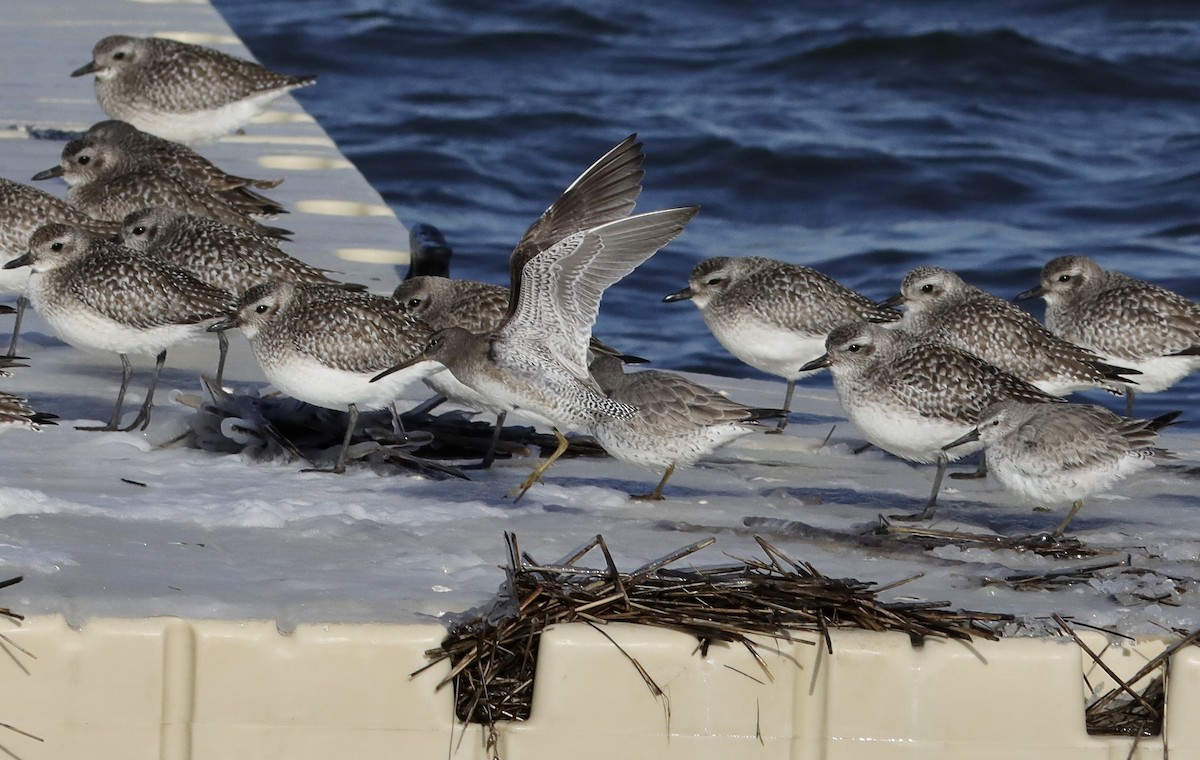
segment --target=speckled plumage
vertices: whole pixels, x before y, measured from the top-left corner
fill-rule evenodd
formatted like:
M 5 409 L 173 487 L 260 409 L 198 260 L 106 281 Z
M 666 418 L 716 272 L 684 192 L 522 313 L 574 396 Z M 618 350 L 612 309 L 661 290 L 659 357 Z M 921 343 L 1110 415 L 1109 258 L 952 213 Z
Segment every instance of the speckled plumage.
M 946 463 L 978 449 L 979 445 L 963 445 L 947 453 L 942 448 L 973 428 L 988 405 L 1009 399 L 1029 403 L 1062 401 L 958 348 L 873 324 L 851 323 L 833 330 L 827 338 L 827 356 L 812 363 L 830 367 L 842 409 L 869 442 L 899 457 L 916 462 L 937 462 L 939 467 L 929 505 L 921 517 L 931 516 Z
M 642 145 L 631 135 L 591 165 L 527 230 L 510 256 L 511 291 L 507 315 L 497 328 L 481 335 L 455 326 L 435 333 L 422 357 L 441 363 L 462 383 L 490 401 L 495 410 L 517 410 L 549 424 L 559 438 L 559 448 L 516 489 L 518 500 L 567 447 L 559 427 L 586 428 L 599 416 L 630 417 L 634 408 L 613 401 L 603 394 L 589 372 L 589 342 L 603 292 L 679 234 L 697 210 L 694 206 L 628 216 L 641 189 Z
M 134 212 L 124 219 L 121 235 L 126 246 L 186 270 L 208 284 L 239 295 L 254 285 L 269 280 L 340 285 L 325 274 L 324 270 L 309 265 L 280 250 L 277 239 L 264 236 L 211 219 L 189 215 L 175 209 L 153 207 Z
M 274 215 L 287 212 L 279 203 L 249 188 L 254 187 L 265 189 L 277 186 L 282 180 L 258 180 L 228 174 L 185 145 L 161 138 L 139 130 L 131 124 L 117 120 L 106 120 L 93 125 L 83 136 L 84 144 L 111 144 L 126 162 L 128 170 L 151 169 L 165 171 L 219 195 L 240 212 L 253 215 Z M 79 181 L 79 175 L 64 177 L 64 166 L 61 160 L 57 165 L 33 175 L 35 181 L 61 176 L 70 181 Z
M 326 408 L 345 410 L 350 402 L 365 410 L 385 408 L 405 385 L 426 373 L 409 373 L 401 383 L 368 384 L 370 378 L 384 369 L 417 356 L 428 342 L 430 331 L 425 324 L 403 312 L 392 299 L 363 292 L 348 291 L 334 285 L 269 282 L 255 286 L 243 294 L 227 327 L 240 327 L 246 335 L 267 378 L 287 395 Z M 312 364 L 326 369 L 331 377 L 344 376 L 343 383 L 325 383 L 322 378 L 309 378 L 298 368 Z
M 237 327 L 245 334 L 267 379 L 282 393 L 317 406 L 350 412 L 345 437 L 332 472 L 344 472 L 351 437 L 360 410 L 382 409 L 390 405 L 407 385 L 439 369 L 431 362 L 423 362 L 394 373 L 381 382 L 372 382 L 378 373 L 399 363 L 414 359 L 428 343 L 430 332 L 425 324 L 404 312 L 392 298 L 348 290 L 335 285 L 299 284 L 273 281 L 254 286 L 243 294 L 233 314 L 210 329 L 221 330 Z
M 1055 335 L 1091 350 L 1109 362 L 1141 371 L 1136 388 L 1128 391 L 1130 412 L 1133 392 L 1157 392 L 1170 387 L 1200 366 L 1200 306 L 1165 288 L 1116 272 L 1105 270 L 1088 257 L 1074 255 L 1059 257 L 1047 263 L 1042 270 L 1039 285 L 1019 297 L 1042 296 L 1046 301 L 1046 325 Z
M 271 71 L 256 63 L 235 57 L 211 48 L 164 39 L 113 35 L 102 39 L 94 46 L 91 62 L 72 72 L 72 76 L 95 74 L 95 93 L 100 106 L 110 117 L 128 122 L 143 130 L 165 138 L 187 143 L 209 141 L 235 130 L 263 111 L 270 102 L 292 90 L 315 83 L 315 77 L 287 75 Z
M 1076 390 L 1100 388 L 1120 394 L 1125 386 L 1119 369 L 1107 365 L 1096 354 L 1054 335 L 1027 312 L 1004 300 L 965 282 L 956 274 L 940 267 L 923 266 L 912 270 L 903 279 L 899 293 L 886 303 L 905 305 L 904 315 L 897 327 L 915 335 L 955 346 L 1023 379 L 1051 395 L 1065 395 Z
M 789 381 L 783 409 L 789 410 L 796 380 L 808 374 L 799 368 L 824 354 L 826 336 L 836 327 L 852 321 L 893 322 L 901 318 L 900 312 L 876 304 L 871 300 L 812 268 L 762 257 L 712 257 L 694 265 L 687 287 L 665 297 L 668 302 L 689 299 L 696 305 L 714 337 L 733 355 L 750 366 Z
M 60 199 L 38 189 L 0 177 L 0 265 L 26 253 L 29 248 L 30 237 L 39 226 L 51 223 L 63 223 L 78 227 L 96 235 L 114 235 L 120 228 L 120 222 L 94 219 Z M 22 293 L 29 269 L 11 270 L 0 270 L 0 292 Z
M 761 428 L 758 420 L 779 415 L 779 411 L 750 408 L 674 373 L 652 370 L 625 373 L 620 359 L 606 355 L 596 355 L 591 366 L 593 376 L 607 395 L 614 400 L 636 408 L 636 414 L 628 419 L 606 417 L 597 420 L 590 432 L 607 452 L 616 458 L 642 466 L 666 471 L 654 492 L 644 498 L 661 499 L 663 486 L 675 468 L 688 466 L 721 446 Z
M 984 445 L 991 472 L 1003 486 L 1037 505 L 1054 505 L 1069 501 L 1075 501 L 1072 511 L 1055 533 L 1060 535 L 1086 497 L 1105 490 L 1127 475 L 1174 456 L 1154 445 L 1159 431 L 1178 417 L 1178 411 L 1152 420 L 1124 418 L 1099 406 L 1070 404 L 1034 405 L 1008 401 L 992 405 L 982 414 L 975 432 Z
M 509 287 L 478 281 L 429 276 L 417 276 L 404 281 L 394 289 L 392 296 L 407 312 L 421 319 L 434 330 L 455 326 L 477 333 L 490 331 L 499 325 L 508 312 Z
M 278 237 L 288 234 L 286 230 L 266 226 L 251 218 L 248 211 L 233 203 L 225 196 L 162 168 L 140 165 L 130 159 L 129 154 L 117 145 L 80 138 L 70 141 L 63 149 L 61 161 L 62 175 L 69 185 L 67 201 L 89 216 L 104 219 L 122 219 L 130 213 L 146 207 L 159 206 L 174 208 L 186 213 L 211 218 L 263 235 Z
M 126 354 L 160 354 L 152 385 L 136 424 L 148 422 L 154 384 L 168 347 L 203 334 L 206 324 L 228 312 L 235 302 L 231 295 L 197 280 L 185 271 L 64 224 L 52 224 L 41 227 L 31 236 L 29 253 L 4 266 L 28 266 L 32 269 L 27 288 L 29 301 L 62 340 L 78 348 L 117 352 L 127 370 L 112 421 L 106 429 L 115 429 L 129 375 Z

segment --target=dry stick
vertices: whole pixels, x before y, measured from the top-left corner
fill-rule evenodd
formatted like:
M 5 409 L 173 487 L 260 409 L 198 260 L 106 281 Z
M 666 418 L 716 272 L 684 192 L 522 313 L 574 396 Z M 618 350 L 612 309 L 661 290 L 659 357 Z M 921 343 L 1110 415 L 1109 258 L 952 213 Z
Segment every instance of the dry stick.
M 1145 701 L 1143 697 L 1132 689 L 1131 684 L 1136 682 L 1140 677 L 1133 678 L 1128 683 L 1123 680 L 1072 630 L 1065 620 L 1057 612 L 1052 617 L 1062 630 L 1072 637 L 1076 644 L 1100 667 L 1116 682 L 1118 689 L 1127 693 L 1130 697 L 1152 713 L 1161 716 L 1157 709 Z M 1103 697 L 1087 708 L 1088 712 L 1094 710 L 1098 704 L 1107 703 Z M 1113 695 L 1115 690 L 1108 692 Z
M 1200 629 L 1197 629 L 1167 648 L 1145 665 L 1130 679 L 1129 683 L 1135 683 L 1163 664 L 1171 656 L 1180 649 L 1200 639 Z M 1112 700 L 1115 696 L 1106 695 L 1088 708 L 1097 710 L 1097 706 Z

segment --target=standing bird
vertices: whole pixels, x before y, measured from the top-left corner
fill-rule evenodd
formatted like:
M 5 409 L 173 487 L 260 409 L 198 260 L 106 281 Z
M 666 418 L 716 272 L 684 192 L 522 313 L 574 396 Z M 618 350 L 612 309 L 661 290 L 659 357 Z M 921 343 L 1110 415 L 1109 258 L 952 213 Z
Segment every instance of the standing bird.
M 544 250 L 518 245 L 511 259 L 515 276 L 509 314 L 498 328 L 480 335 L 455 326 L 435 333 L 421 355 L 379 374 L 377 380 L 427 359 L 441 364 L 460 382 L 491 401 L 499 410 L 516 410 L 550 425 L 560 445 L 511 493 L 519 500 L 566 449 L 568 443 L 559 428 L 590 430 L 603 417 L 631 418 L 638 409 L 606 397 L 588 370 L 589 339 L 604 291 L 681 233 L 698 208 L 683 207 L 625 217 L 568 235 Z
M 78 138 L 67 143 L 63 150 L 60 163 L 61 175 L 68 184 L 67 201 L 92 218 L 122 219 L 130 213 L 151 206 L 169 207 L 191 214 L 215 219 L 265 236 L 284 238 L 290 231 L 264 225 L 253 219 L 251 215 L 272 215 L 283 209 L 272 204 L 242 203 L 163 168 L 141 164 L 132 158 L 132 154 L 115 143 L 98 142 L 88 138 Z M 35 175 L 35 179 L 46 175 L 48 171 Z
M 1030 314 L 1005 300 L 967 283 L 953 272 L 935 266 L 923 266 L 911 270 L 903 279 L 899 293 L 883 303 L 888 306 L 904 305 L 904 315 L 897 327 L 917 336 L 950 344 L 1026 381 L 1048 394 L 1062 396 L 1080 390 L 1100 388 L 1118 394 L 1135 381 L 1123 376 L 1136 371 L 1107 364 L 1091 351 L 1055 336 Z
M 731 400 L 716 392 L 674 373 L 652 370 L 625 373 L 620 358 L 598 353 L 591 362 L 591 373 L 603 392 L 613 400 L 637 408 L 631 418 L 605 417 L 598 418 L 590 432 L 609 454 L 620 460 L 665 471 L 652 493 L 632 496 L 635 500 L 662 500 L 664 486 L 677 467 L 686 467 L 723 445 L 763 427 L 759 421 L 784 415 L 782 410 L 752 408 Z
M 276 209 L 271 213 L 286 213 L 280 205 L 249 188 L 270 189 L 279 185 L 283 179 L 269 180 L 253 179 L 230 174 L 220 169 L 201 155 L 183 144 L 164 139 L 138 129 L 129 123 L 117 120 L 107 120 L 96 123 L 84 134 L 83 139 L 97 144 L 114 144 L 130 161 L 134 169 L 149 168 L 163 170 L 177 175 L 197 185 L 224 196 L 236 206 L 251 209 L 248 213 L 257 213 L 256 208 Z M 34 181 L 63 176 L 62 163 L 34 175 Z
M 629 216 L 642 189 L 644 151 L 635 134 L 631 134 L 604 154 L 575 179 L 526 231 L 510 257 L 510 288 L 475 281 L 416 276 L 408 278 L 395 289 L 393 296 L 408 312 L 418 316 L 435 330 L 457 327 L 475 334 L 485 334 L 499 328 L 516 308 L 524 263 L 534 256 L 554 246 L 566 237 Z M 489 396 L 480 393 L 457 379 L 453 372 L 439 372 L 425 380 L 436 392 L 465 406 L 495 414 L 497 419 L 492 441 L 480 467 L 487 468 L 493 461 L 502 426 L 509 410 Z M 428 241 L 436 245 L 439 240 L 446 252 L 443 258 L 448 268 L 449 253 L 440 234 L 427 233 Z M 590 349 L 616 353 L 591 337 Z
M 665 302 L 692 300 L 714 337 L 738 359 L 761 371 L 787 379 L 787 387 L 783 409 L 790 412 L 796 381 L 809 373 L 797 369 L 824 354 L 826 337 L 833 328 L 852 321 L 894 322 L 902 318 L 898 311 L 877 305 L 871 300 L 812 268 L 761 257 L 716 257 L 699 261 L 692 270 L 687 287 L 664 297 Z M 773 432 L 781 433 L 788 422 L 785 414 Z
M 472 280 L 462 280 L 433 276 L 415 276 L 404 281 L 395 288 L 393 297 L 405 311 L 420 319 L 434 331 L 450 327 L 460 327 L 472 333 L 489 333 L 502 323 L 507 313 L 510 292 L 508 287 Z M 449 372 L 438 372 L 424 379 L 425 383 L 438 394 L 463 406 L 496 415 L 492 443 L 479 467 L 486 470 L 494 462 L 495 450 L 507 412 L 460 382 Z M 641 363 L 641 358 L 623 355 L 592 336 L 589 343 L 590 351 L 611 356 L 620 362 Z
M 936 462 L 937 468 L 932 491 L 923 513 L 897 519 L 926 520 L 933 516 L 940 487 L 948 463 L 981 448 L 965 443 L 948 453 L 943 447 L 973 429 L 988 405 L 1008 399 L 1026 403 L 1059 402 L 1063 399 L 1050 395 L 971 354 L 951 346 L 866 322 L 846 324 L 832 331 L 826 340 L 826 354 L 801 367 L 805 372 L 829 366 L 843 411 L 869 442 L 903 459 L 923 463 Z
M 343 443 L 333 467 L 325 472 L 343 473 L 359 412 L 387 408 L 407 385 L 439 369 L 430 362 L 394 374 L 385 382 L 372 382 L 380 372 L 419 355 L 429 342 L 430 332 L 423 323 L 402 311 L 392 299 L 363 292 L 353 292 L 337 286 L 269 281 L 248 289 L 227 317 L 208 328 L 213 332 L 238 327 L 245 334 L 266 377 L 280 392 L 316 406 L 348 412 L 349 417 Z
M 1200 366 L 1200 306 L 1178 294 L 1158 286 L 1117 272 L 1104 270 L 1087 256 L 1069 255 L 1053 259 L 1042 268 L 1039 285 L 1018 295 L 1018 300 L 1040 296 L 1046 300 L 1045 324 L 1057 336 L 1095 352 L 1107 362 L 1138 370 L 1137 392 L 1152 393 L 1167 389 Z M 1132 415 L 1135 390 L 1130 385 L 1126 389 L 1126 416 Z
M 114 351 L 120 355 L 123 371 L 121 387 L 109 422 L 101 427 L 79 427 L 83 430 L 118 430 L 125 393 L 133 373 L 127 353 L 157 353 L 155 370 L 139 414 L 123 431 L 148 426 L 154 393 L 169 346 L 201 336 L 207 325 L 231 309 L 236 302 L 230 294 L 201 282 L 182 270 L 63 224 L 50 224 L 39 228 L 30 238 L 28 253 L 3 265 L 6 270 L 29 265 L 32 271 L 26 288 L 31 304 L 62 340 L 84 350 Z
M 126 121 L 140 129 L 163 138 L 189 144 L 208 142 L 239 129 L 265 110 L 270 103 L 292 90 L 316 83 L 314 76 L 291 76 L 271 71 L 258 64 L 206 47 L 159 38 L 112 35 L 102 39 L 93 47 L 92 61 L 70 73 L 72 77 L 94 74 L 96 97 L 101 107 L 111 118 Z
M 119 231 L 120 222 L 94 219 L 56 197 L 34 188 L 0 177 L 0 264 L 6 263 L 28 252 L 31 234 L 42 225 L 56 222 L 71 225 L 98 236 L 110 236 Z M 18 293 L 16 320 L 6 357 L 15 356 L 20 327 L 27 301 L 24 291 L 29 274 L 29 269 L 18 268 L 0 270 L 0 293 Z
M 1061 538 L 1069 523 L 1082 507 L 1084 498 L 1104 490 L 1133 472 L 1153 466 L 1159 461 L 1174 458 L 1174 454 L 1153 445 L 1158 433 L 1178 417 L 1181 412 L 1172 412 L 1150 420 L 1122 417 L 1098 406 L 1069 404 L 1047 405 L 1005 401 L 989 406 L 981 416 L 976 427 L 945 447 L 949 449 L 971 442 L 982 441 L 993 473 L 1004 487 L 1037 504 L 1073 502 L 1067 516 L 1051 535 L 1055 539 Z

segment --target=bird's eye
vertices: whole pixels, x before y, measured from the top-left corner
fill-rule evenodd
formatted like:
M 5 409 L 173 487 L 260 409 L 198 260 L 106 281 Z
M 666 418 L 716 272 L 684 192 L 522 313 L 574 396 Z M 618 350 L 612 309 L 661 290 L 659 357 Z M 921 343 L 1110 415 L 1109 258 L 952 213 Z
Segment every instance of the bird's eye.
M 428 348 L 431 349 L 435 348 L 441 344 L 442 340 L 439 338 L 431 338 L 428 344 Z
M 88 164 L 90 160 L 90 156 L 84 155 L 78 157 L 77 161 L 80 165 L 84 165 Z
M 50 245 L 50 249 L 53 251 L 61 251 L 65 245 L 61 242 L 55 242 Z
M 139 226 L 132 229 L 132 234 L 137 235 L 142 235 L 146 233 L 147 229 L 143 226 Z
M 931 284 L 928 283 L 923 285 L 920 289 L 922 293 L 929 293 L 933 292 L 934 288 L 935 287 Z
M 1059 276 L 1058 281 L 1061 282 L 1067 282 L 1071 280 L 1072 276 L 1068 274 L 1064 274 Z
M 851 353 L 856 353 L 860 351 L 862 347 L 860 344 L 850 344 L 846 350 Z
M 421 304 L 421 299 L 417 298 L 411 298 L 405 304 L 407 308 L 414 309 Z
M 999 419 L 994 419 L 991 423 L 992 427 L 998 426 L 1000 421 Z
M 718 285 L 724 282 L 724 278 L 714 277 L 707 280 L 705 284 L 709 286 L 713 286 Z
M 126 54 L 122 50 L 113 54 L 113 60 L 123 60 Z
M 255 307 L 255 313 L 262 314 L 266 312 L 269 308 L 267 304 L 260 304 Z

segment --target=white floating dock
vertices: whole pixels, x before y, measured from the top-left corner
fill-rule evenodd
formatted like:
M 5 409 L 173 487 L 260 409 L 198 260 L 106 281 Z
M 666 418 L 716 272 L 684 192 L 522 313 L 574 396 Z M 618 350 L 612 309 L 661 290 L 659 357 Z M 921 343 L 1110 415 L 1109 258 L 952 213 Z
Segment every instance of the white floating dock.
M 167 406 L 168 378 L 150 435 L 82 435 L 64 426 L 36 438 L 5 436 L 0 579 L 24 571 L 26 583 L 0 591 L 0 602 L 29 617 L 21 624 L 0 620 L 1 648 L 0 724 L 0 752 L 22 760 L 312 760 L 334 758 L 487 758 L 483 729 L 456 722 L 445 662 L 416 675 L 446 633 L 437 616 L 483 603 L 502 580 L 502 530 L 515 530 L 545 555 L 569 532 L 576 544 L 599 530 L 579 503 L 622 523 L 627 541 L 609 540 L 640 563 L 687 543 L 689 524 L 723 533 L 721 549 L 739 551 L 749 545 L 747 512 L 781 522 L 821 509 L 787 490 L 819 475 L 822 426 L 795 424 L 787 437 L 748 441 L 730 457 L 750 474 L 736 482 L 721 469 L 677 476 L 672 487 L 694 489 L 718 481 L 724 494 L 684 508 L 631 506 L 607 487 L 531 509 L 492 504 L 462 487 L 462 503 L 413 526 L 393 515 L 437 485 L 411 479 L 402 487 L 367 472 L 333 480 L 299 473 L 294 465 L 266 467 L 252 479 L 233 481 L 229 471 L 246 465 L 199 451 L 186 470 L 154 448 L 186 427 L 186 409 Z M 1171 659 L 1165 735 L 1137 740 L 1086 734 L 1085 701 L 1115 684 L 1077 645 L 1061 637 L 911 644 L 907 635 L 834 630 L 831 654 L 816 636 L 760 643 L 766 671 L 744 649 L 713 646 L 701 656 L 692 637 L 656 628 L 609 625 L 610 640 L 586 625 L 552 627 L 542 639 L 531 720 L 498 725 L 497 749 L 503 760 L 647 758 L 742 758 L 854 760 L 1023 758 L 1033 760 L 1200 758 L 1200 650 L 1186 647 Z M 5 4 L 0 82 L 0 175 L 21 181 L 56 162 L 62 141 L 36 138 L 48 130 L 81 131 L 102 118 L 87 78 L 67 77 L 107 33 L 158 34 L 249 54 L 207 2 L 49 1 Z M 288 179 L 269 194 L 293 211 L 277 223 L 296 232 L 290 252 L 384 293 L 391 290 L 407 262 L 407 230 L 326 134 L 291 98 L 285 98 L 245 131 L 201 150 L 219 165 L 237 173 Z M 108 409 L 118 372 L 115 357 L 85 356 L 61 346 L 33 316 L 28 341 L 31 364 L 0 385 L 6 391 L 57 400 L 77 414 L 82 394 L 90 412 Z M 226 485 L 242 520 L 216 529 L 198 514 L 122 523 L 123 511 L 154 513 L 163 488 L 206 497 Z M 851 490 L 859 479 L 900 480 L 899 491 L 927 494 L 927 475 L 870 455 L 822 484 Z M 1157 638 L 1109 646 L 1099 633 L 1083 636 L 1126 679 L 1169 643 Z M 913 593 L 980 602 L 977 582 L 946 573 L 914 585 Z M 176 384 L 211 369 L 216 350 L 202 343 L 170 354 Z M 311 485 L 311 519 L 289 525 L 271 509 L 299 481 Z M 227 379 L 262 381 L 243 340 L 237 340 Z M 495 554 L 482 556 L 460 539 L 465 530 L 485 532 L 495 542 Z M 1182 526 L 1175 559 L 1194 565 L 1199 538 Z M 588 465 L 564 461 L 548 478 L 578 486 Z M 744 383 L 753 403 L 776 404 L 781 385 Z M 905 574 L 874 557 L 862 574 L 884 583 Z M 831 394 L 801 392 L 798 403 L 837 416 Z M 405 553 L 419 548 L 445 559 L 436 567 L 406 565 Z M 1162 485 L 1147 488 L 1157 498 L 1188 497 L 1195 484 Z M 812 551 L 833 558 L 853 550 L 818 542 Z M 637 661 L 665 694 L 653 694 L 629 660 Z M 867 503 L 849 518 L 866 521 L 882 507 Z M 1031 615 L 1055 606 L 1028 593 Z M 653 477 L 626 467 L 621 476 L 652 483 Z M 1196 442 L 1189 439 L 1183 461 L 1195 464 Z M 491 477 L 511 481 L 518 461 Z M 292 564 L 276 560 L 294 546 Z M 105 577 L 96 568 L 123 568 Z

